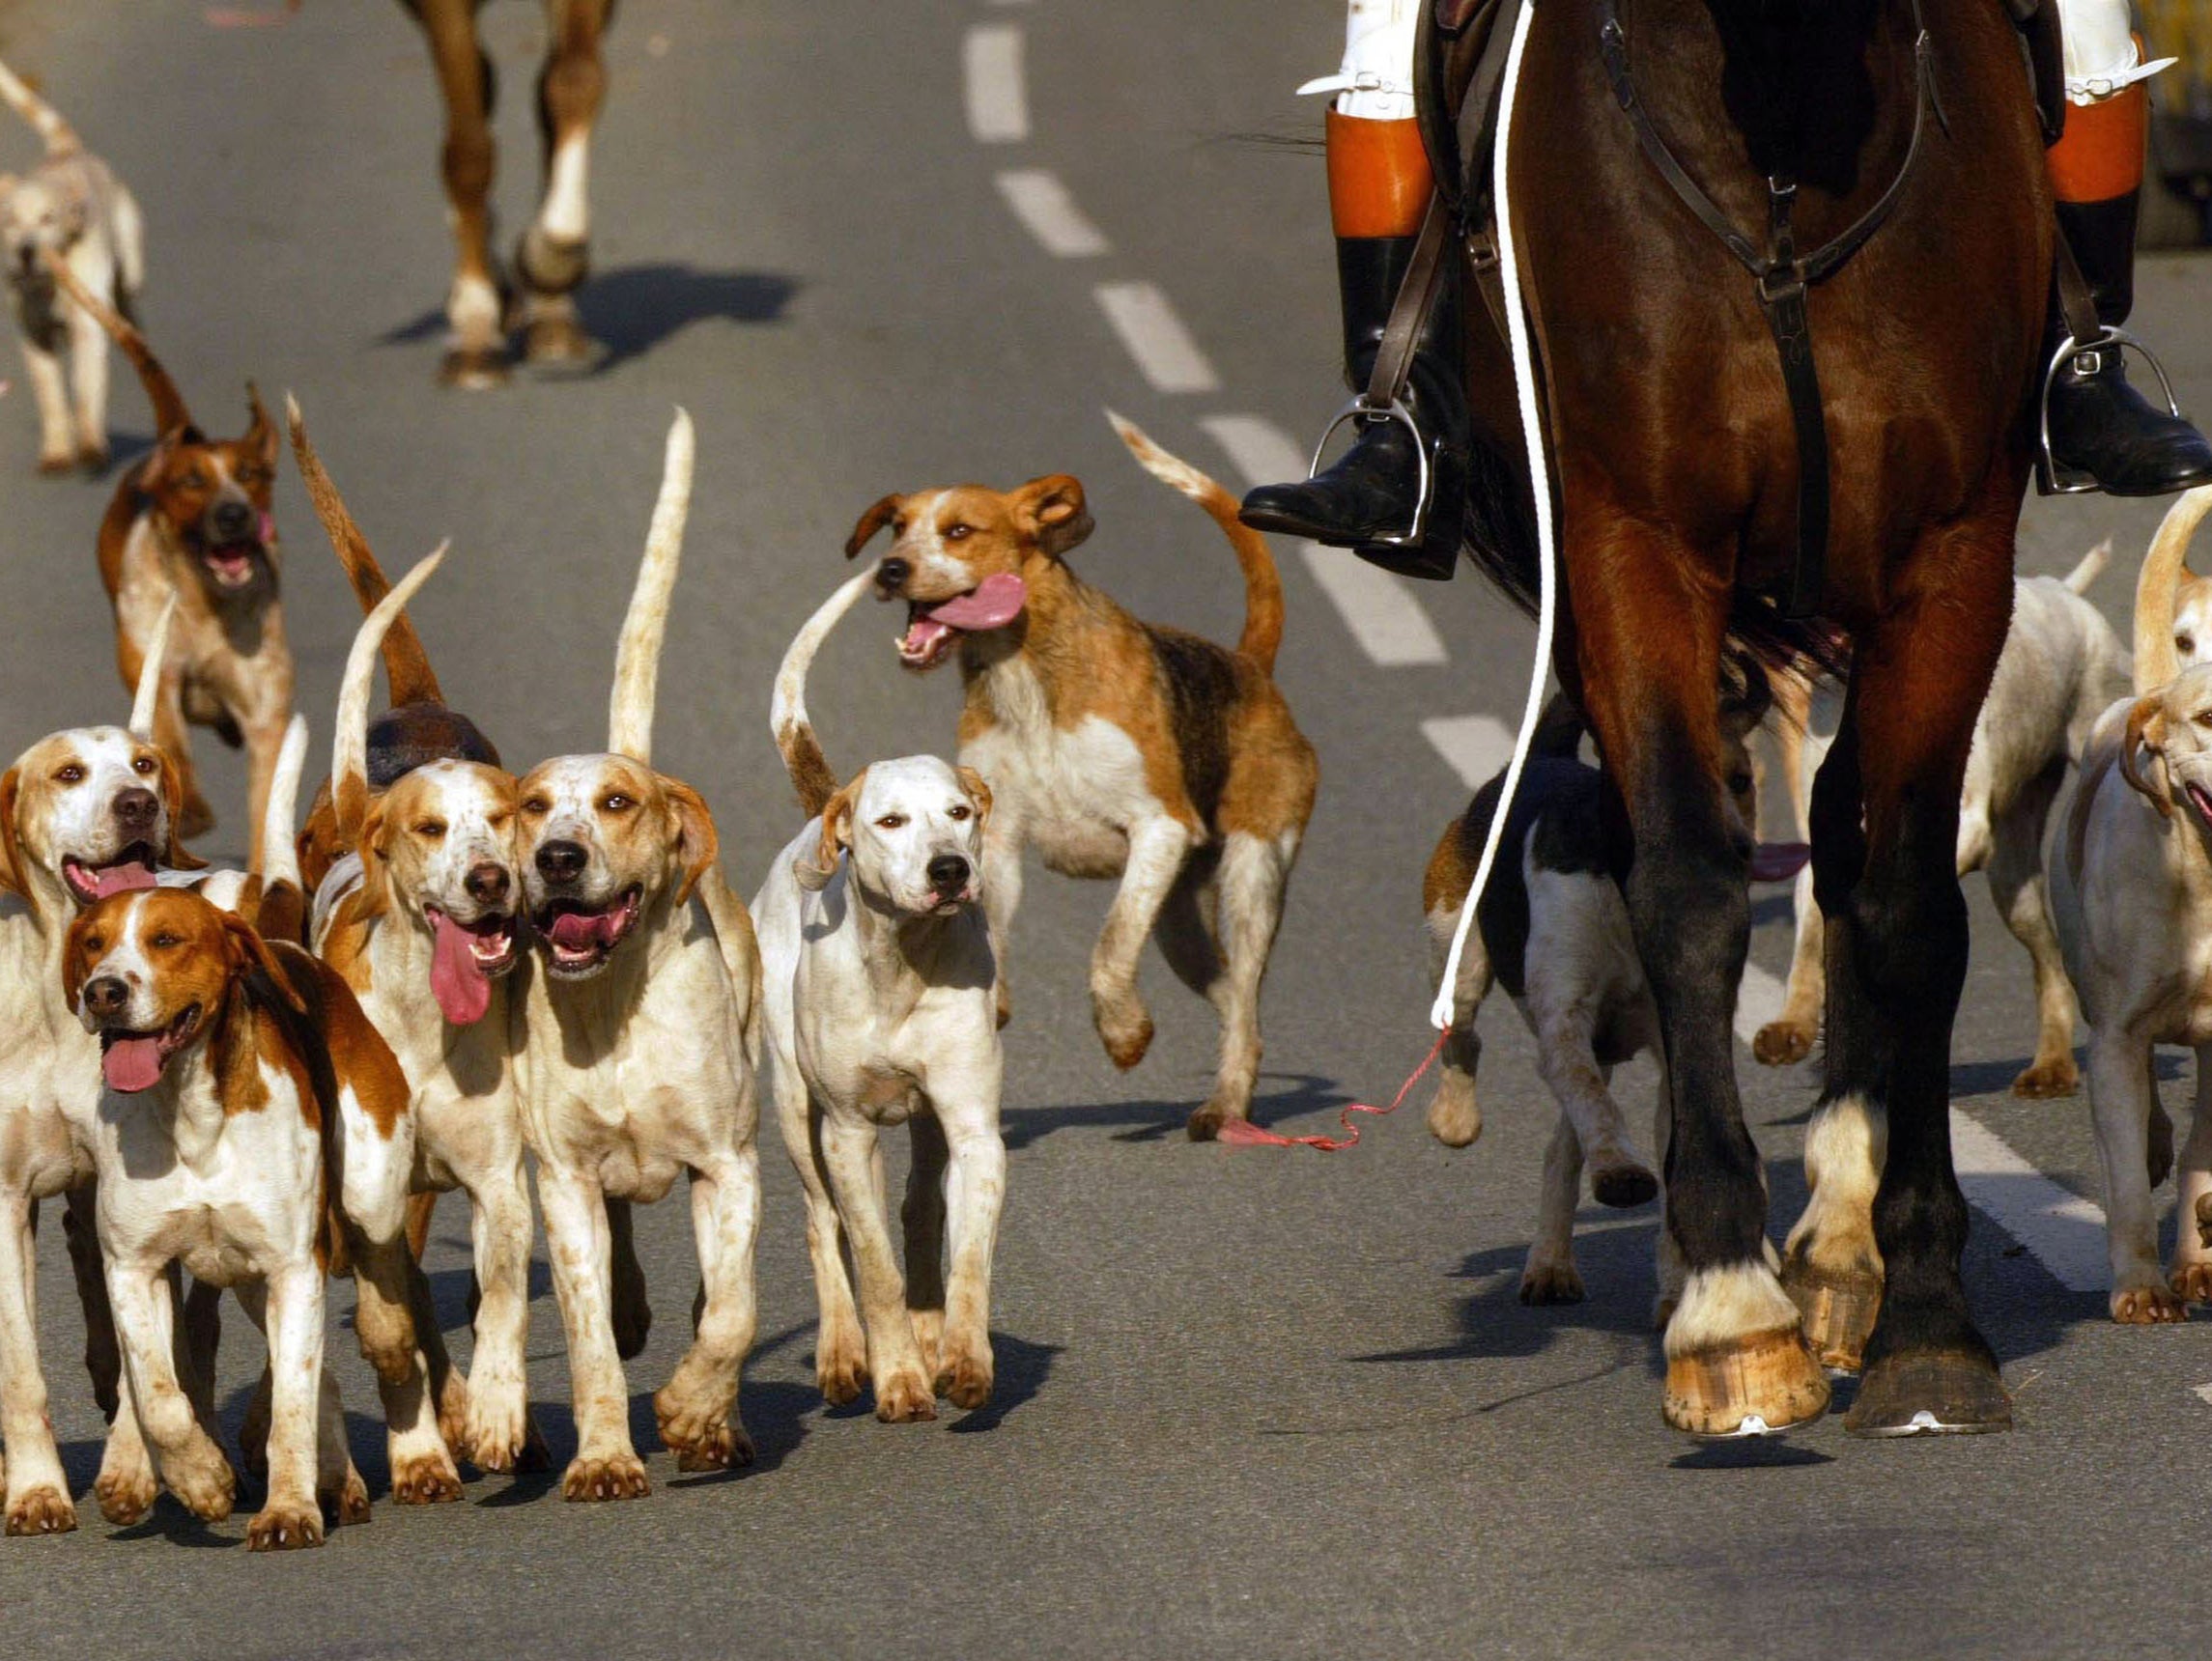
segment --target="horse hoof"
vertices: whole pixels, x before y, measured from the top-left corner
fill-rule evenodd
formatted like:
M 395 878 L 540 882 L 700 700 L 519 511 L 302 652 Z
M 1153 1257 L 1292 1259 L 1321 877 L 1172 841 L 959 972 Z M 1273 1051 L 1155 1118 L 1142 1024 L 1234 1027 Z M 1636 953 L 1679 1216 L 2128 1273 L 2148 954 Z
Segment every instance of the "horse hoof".
M 1661 1414 L 1669 1426 L 1706 1440 L 1771 1435 L 1816 1419 L 1827 1410 L 1830 1385 L 1797 1328 L 1790 1327 L 1709 1346 L 1668 1360 Z
M 575 369 L 588 366 L 594 354 L 593 342 L 573 315 L 552 315 L 533 319 L 525 324 L 524 334 L 524 355 L 534 369 Z
M 1819 1363 L 1832 1376 L 1855 1375 L 1860 1370 L 1864 1349 L 1874 1328 L 1884 1290 L 1883 1277 L 1868 1270 L 1837 1272 L 1815 1267 L 1801 1256 L 1793 1255 L 1783 1270 L 1781 1283 L 1801 1311 L 1805 1338 Z
M 525 229 L 517 245 L 515 259 L 516 270 L 528 290 L 541 295 L 565 295 L 580 285 L 589 271 L 589 242 L 553 239 L 534 224 Z
M 441 361 L 439 377 L 441 385 L 460 390 L 486 390 L 505 385 L 510 376 L 504 350 L 496 346 L 475 348 L 455 347 L 447 351 Z
M 1632 1161 L 1623 1161 L 1592 1171 L 1592 1195 L 1601 1204 L 1613 1208 L 1633 1208 L 1651 1202 L 1659 1195 L 1659 1181 L 1652 1171 Z
M 1890 1355 L 1869 1367 L 1844 1423 L 1848 1433 L 1864 1437 L 1904 1437 L 1926 1434 L 1958 1434 L 2000 1431 L 2012 1428 L 2011 1403 L 1993 1362 L 1961 1352 Z

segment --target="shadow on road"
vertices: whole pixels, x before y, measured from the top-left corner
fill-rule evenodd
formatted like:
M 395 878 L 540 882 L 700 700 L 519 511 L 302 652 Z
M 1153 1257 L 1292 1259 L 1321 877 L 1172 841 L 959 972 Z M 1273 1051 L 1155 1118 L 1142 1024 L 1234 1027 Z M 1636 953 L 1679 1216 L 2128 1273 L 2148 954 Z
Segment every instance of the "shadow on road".
M 1044 1384 L 1063 1346 L 1035 1343 L 995 1331 L 991 1336 L 995 1368 L 992 1399 L 983 1407 L 965 1414 L 948 1427 L 951 1434 L 980 1434 L 996 1429 L 1008 1415 L 1031 1400 Z
M 1173 1101 L 1156 1099 L 1007 1110 L 1002 1120 L 1003 1140 L 1009 1152 L 1024 1147 L 1058 1130 L 1131 1126 L 1112 1140 L 1127 1142 L 1152 1141 L 1183 1135 L 1190 1112 L 1201 1104 L 1203 1093 Z M 1252 1119 L 1264 1127 L 1299 1114 L 1338 1109 L 1353 1101 L 1333 1079 L 1308 1074 L 1262 1074 L 1262 1081 L 1275 1081 L 1286 1086 L 1253 1099 Z

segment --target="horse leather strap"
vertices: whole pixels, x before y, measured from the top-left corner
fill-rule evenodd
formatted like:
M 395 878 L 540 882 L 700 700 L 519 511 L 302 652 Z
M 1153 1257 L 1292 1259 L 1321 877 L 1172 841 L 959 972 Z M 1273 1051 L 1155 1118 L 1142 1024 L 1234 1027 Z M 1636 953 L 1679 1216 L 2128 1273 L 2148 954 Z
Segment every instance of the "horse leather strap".
M 1364 401 L 1376 416 L 1403 397 L 1419 339 L 1430 313 L 1442 275 L 1452 215 L 1440 193 L 1432 193 L 1408 265 L 1401 283 L 1374 359 Z
M 2063 327 L 2076 349 L 2092 349 L 2105 341 L 2108 332 L 2096 310 L 2094 296 L 2061 228 L 2055 235 L 2055 268 L 2057 301 Z
M 1759 300 L 1774 340 L 1791 410 L 1799 462 L 1797 553 L 1782 614 L 1795 620 L 1817 614 L 1824 594 L 1830 493 L 1826 425 L 1805 304 L 1806 291 L 1841 268 L 1886 221 L 1901 198 L 1921 149 L 1929 110 L 1936 107 L 1930 39 L 1921 16 L 1920 0 L 1912 0 L 1914 75 L 1914 121 L 1905 155 L 1883 194 L 1843 232 L 1805 256 L 1797 255 L 1791 222 L 1797 183 L 1781 176 L 1770 177 L 1768 245 L 1763 251 L 1741 232 L 1674 156 L 1640 100 L 1629 63 L 1625 34 L 1613 0 L 1600 0 L 1602 55 L 1615 99 L 1628 117 L 1641 151 L 1685 206 L 1719 239 L 1755 279 Z

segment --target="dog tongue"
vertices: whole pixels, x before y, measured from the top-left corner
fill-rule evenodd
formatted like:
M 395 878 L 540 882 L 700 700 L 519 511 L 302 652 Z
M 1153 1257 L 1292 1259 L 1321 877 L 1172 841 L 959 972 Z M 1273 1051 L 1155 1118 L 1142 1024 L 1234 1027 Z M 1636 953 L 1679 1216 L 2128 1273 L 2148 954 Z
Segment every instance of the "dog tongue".
M 431 987 L 446 1021 L 458 1026 L 469 1026 L 481 1019 L 488 1009 L 491 990 L 489 981 L 479 969 L 471 948 L 469 933 L 441 914 L 436 917 Z
M 101 1065 L 104 1079 L 110 1087 L 128 1094 L 151 1088 L 160 1078 L 162 1067 L 159 1039 L 156 1035 L 113 1039 L 103 1049 Z
M 1753 882 L 1767 883 L 1783 882 L 1794 878 L 1809 858 L 1811 850 L 1807 843 L 1760 843 L 1755 847 L 1751 860 L 1750 877 Z
M 1010 622 L 1022 610 L 1026 601 L 1026 587 L 1021 577 L 1010 573 L 998 573 L 987 577 L 974 590 L 922 612 L 925 621 L 954 629 L 971 632 L 996 630 Z
M 566 912 L 555 916 L 549 932 L 554 944 L 574 948 L 611 943 L 616 929 L 613 913 L 592 914 Z
M 156 879 L 151 867 L 142 862 L 133 860 L 93 870 L 95 897 L 102 899 L 116 893 L 156 887 Z

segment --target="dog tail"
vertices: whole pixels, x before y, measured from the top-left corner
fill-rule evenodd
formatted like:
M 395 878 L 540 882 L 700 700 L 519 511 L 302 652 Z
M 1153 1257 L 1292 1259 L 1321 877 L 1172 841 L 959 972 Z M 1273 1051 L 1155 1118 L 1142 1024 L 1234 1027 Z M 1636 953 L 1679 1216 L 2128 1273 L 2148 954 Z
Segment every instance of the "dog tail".
M 154 408 L 157 438 L 193 428 L 195 424 L 179 389 L 142 333 L 84 285 L 65 261 L 48 249 L 45 264 L 59 285 L 85 312 L 94 317 L 131 361 Z
M 620 638 L 610 708 L 609 751 L 649 763 L 659 664 L 673 587 L 677 577 L 694 477 L 695 439 L 691 416 L 679 406 L 667 435 L 663 479 Z
M 2173 680 L 2180 667 L 2173 638 L 2173 623 L 2179 584 L 2189 577 L 2185 558 L 2197 529 L 2212 506 L 2212 486 L 2200 486 L 2178 496 L 2165 517 L 2146 554 L 2138 580 L 2134 618 L 2134 679 L 2137 695 L 2147 694 Z
M 286 400 L 289 434 L 296 460 L 315 510 L 337 555 L 365 615 L 390 592 L 390 583 L 326 471 L 307 433 L 297 400 L 288 393 Z M 383 643 L 383 660 L 389 684 L 390 704 L 397 707 L 419 703 L 444 704 L 440 686 L 411 619 L 403 613 L 394 621 Z
M 808 619 L 793 638 L 780 664 L 774 686 L 771 714 L 772 731 L 808 819 L 820 815 L 840 785 L 821 747 L 804 703 L 805 682 L 820 646 L 834 627 L 872 584 L 876 576 L 872 567 L 849 578 Z
M 153 742 L 160 689 L 177 601 L 173 590 L 162 607 L 142 658 L 128 726 L 130 735 L 144 744 Z
M 1147 471 L 1201 505 L 1228 536 L 1242 571 L 1246 589 L 1246 618 L 1237 649 L 1271 676 L 1283 631 L 1284 604 L 1279 574 L 1266 538 L 1238 520 L 1238 501 L 1213 479 L 1160 447 L 1133 424 L 1109 409 L 1108 417 L 1117 434 Z
M 296 843 L 296 821 L 299 788 L 307 756 L 309 732 L 305 717 L 296 713 L 288 725 L 271 780 L 263 828 L 261 863 L 248 873 L 259 882 L 261 891 L 250 919 L 264 938 L 304 942 L 309 908 Z
M 2107 568 L 2113 551 L 2113 539 L 2109 536 L 2089 550 L 2077 565 L 2063 579 L 2064 585 L 2078 596 L 2084 595 Z
M 443 544 L 403 577 L 372 609 L 358 628 L 346 662 L 335 717 L 332 768 L 333 810 L 342 846 L 356 846 L 368 809 L 370 791 L 367 768 L 367 729 L 376 662 L 385 635 L 395 618 L 442 561 L 449 544 Z
M 20 79 L 4 63 L 0 63 L 0 97 L 43 139 L 48 156 L 71 155 L 82 149 L 81 140 L 66 119 Z

